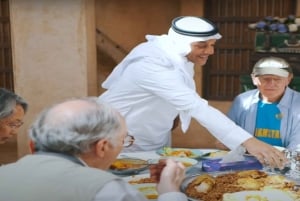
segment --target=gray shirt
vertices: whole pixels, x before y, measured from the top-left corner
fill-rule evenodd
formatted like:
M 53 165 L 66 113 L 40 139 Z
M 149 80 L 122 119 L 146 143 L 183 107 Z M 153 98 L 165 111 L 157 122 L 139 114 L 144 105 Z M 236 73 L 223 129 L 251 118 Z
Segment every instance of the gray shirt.
M 278 104 L 278 107 L 281 113 L 282 119 L 281 118 L 280 132 L 283 146 L 291 150 L 296 148 L 297 144 L 300 144 L 300 93 L 291 89 L 287 87 L 283 96 Z M 258 89 L 247 91 L 237 96 L 234 100 L 230 109 L 227 116 L 240 126 L 250 133 L 254 135 L 255 128 L 256 122 L 257 106 L 259 99 L 259 92 Z

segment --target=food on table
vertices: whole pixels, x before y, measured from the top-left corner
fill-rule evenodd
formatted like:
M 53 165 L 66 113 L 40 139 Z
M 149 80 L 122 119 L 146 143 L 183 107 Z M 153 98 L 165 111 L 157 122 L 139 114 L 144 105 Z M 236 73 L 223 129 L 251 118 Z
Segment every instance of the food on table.
M 193 165 L 192 163 L 188 162 L 181 162 L 185 167 L 189 167 Z
M 207 174 L 200 175 L 196 177 L 189 183 L 185 189 L 185 193 L 190 197 L 195 199 L 199 199 L 203 201 L 222 201 L 224 193 L 230 193 L 246 191 L 263 191 L 269 189 L 278 189 L 286 192 L 300 199 L 300 192 L 294 190 L 295 183 L 291 181 L 280 175 L 269 175 L 263 171 L 255 170 L 246 170 L 244 171 L 240 171 L 222 174 L 214 176 Z M 262 198 L 257 199 L 251 195 L 248 201 L 253 200 L 259 200 L 264 201 L 264 199 Z
M 158 194 L 156 188 L 156 181 L 150 178 L 150 174 L 145 174 L 143 175 L 133 175 L 126 179 L 126 181 L 130 184 L 140 192 L 148 199 L 156 199 L 158 198 Z
M 156 188 L 156 186 L 154 185 L 150 185 L 148 186 L 137 186 L 137 190 L 141 192 L 143 194 L 144 194 L 145 197 L 150 200 L 152 199 L 156 199 L 158 198 L 158 194 Z
M 210 158 L 219 158 L 225 156 L 228 152 L 229 151 L 220 150 L 218 151 L 210 152 L 208 156 Z
M 212 189 L 215 184 L 215 179 L 211 176 L 207 174 L 203 174 L 205 175 L 202 175 L 198 177 L 194 180 L 192 182 L 190 185 L 195 187 L 195 189 L 197 192 L 206 193 Z
M 121 158 L 119 159 L 117 159 L 112 165 L 111 163 L 110 169 L 115 170 L 120 170 L 133 169 L 137 169 L 142 168 L 146 166 L 147 166 L 147 161 L 142 160 L 138 159 Z
M 171 159 L 175 161 L 180 162 L 187 168 L 197 164 L 199 162 L 195 159 L 186 157 L 182 157 L 168 156 L 164 156 L 158 159 L 161 160 Z
M 196 157 L 196 156 L 191 150 L 187 149 L 174 149 L 169 147 L 165 147 L 164 146 L 162 155 L 164 156 L 168 156 L 183 157 Z
M 145 177 L 147 178 L 133 179 L 129 181 L 127 182 L 131 184 L 135 184 L 150 183 L 156 183 L 155 180 L 149 177 Z

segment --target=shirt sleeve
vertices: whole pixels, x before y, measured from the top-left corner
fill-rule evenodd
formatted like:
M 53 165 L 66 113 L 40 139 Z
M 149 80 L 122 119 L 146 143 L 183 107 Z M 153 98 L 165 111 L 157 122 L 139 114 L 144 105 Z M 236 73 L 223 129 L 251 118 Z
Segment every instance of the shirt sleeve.
M 142 194 L 130 185 L 125 182 L 122 180 L 112 180 L 104 186 L 103 187 L 96 195 L 93 201 L 113 200 L 114 201 L 148 201 L 144 196 L 143 194 Z M 158 201 L 187 201 L 187 199 L 186 195 L 180 192 L 169 192 L 171 193 L 166 193 L 161 195 L 158 197 Z

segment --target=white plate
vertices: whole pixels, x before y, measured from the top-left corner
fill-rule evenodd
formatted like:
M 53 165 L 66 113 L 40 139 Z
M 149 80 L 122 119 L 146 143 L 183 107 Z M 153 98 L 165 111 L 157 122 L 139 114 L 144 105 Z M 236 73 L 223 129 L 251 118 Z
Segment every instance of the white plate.
M 146 183 L 142 184 L 137 184 L 131 185 L 144 195 L 147 199 L 152 201 L 156 201 L 158 197 L 158 193 L 156 189 L 156 184 L 154 183 Z
M 147 199 L 152 201 L 156 201 L 157 199 L 158 194 L 156 190 L 156 183 L 144 183 L 138 184 L 130 183 L 131 185 L 144 195 Z M 151 176 L 148 174 L 143 174 L 139 175 L 134 175 L 126 177 L 123 177 L 124 180 L 129 183 L 131 181 L 137 181 L 144 178 L 148 178 Z
M 223 201 L 240 201 L 257 200 L 261 200 L 280 201 L 293 201 L 294 199 L 286 192 L 282 190 L 276 189 L 265 189 L 267 190 L 259 191 L 244 191 L 232 193 L 225 193 L 223 196 Z
M 144 174 L 132 175 L 130 176 L 122 177 L 122 179 L 129 183 L 131 181 L 135 181 L 139 180 L 143 178 L 150 178 L 150 174 L 148 173 Z

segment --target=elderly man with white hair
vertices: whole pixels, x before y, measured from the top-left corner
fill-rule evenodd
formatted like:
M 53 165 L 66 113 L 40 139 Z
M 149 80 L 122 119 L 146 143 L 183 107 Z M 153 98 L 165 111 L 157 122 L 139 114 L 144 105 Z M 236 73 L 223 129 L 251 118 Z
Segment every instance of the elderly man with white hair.
M 147 41 L 142 43 L 133 49 L 113 71 L 107 79 L 102 83 L 102 87 L 108 90 L 99 96 L 99 100 L 108 102 L 118 109 L 126 119 L 129 133 L 135 137 L 136 140 L 135 145 L 123 151 L 131 152 L 145 150 L 156 150 L 171 144 L 171 132 L 174 120 L 179 116 L 183 133 L 187 130 L 190 124 L 191 118 L 193 118 L 212 133 L 215 137 L 231 149 L 235 149 L 243 145 L 248 151 L 255 156 L 262 162 L 266 162 L 275 166 L 282 166 L 286 159 L 280 152 L 271 146 L 258 140 L 238 126 L 219 111 L 209 105 L 207 101 L 198 95 L 195 89 L 194 76 L 194 65 L 201 66 L 205 65 L 209 56 L 214 54 L 214 47 L 217 40 L 221 38 L 217 27 L 210 21 L 202 17 L 188 16 L 182 16 L 174 19 L 170 28 L 168 34 L 158 35 L 146 35 Z
M 288 87 L 293 77 L 292 69 L 289 63 L 282 58 L 276 57 L 265 57 L 257 61 L 251 74 L 253 84 L 258 88 L 247 91 L 240 94 L 235 98 L 227 116 L 258 139 L 271 145 L 275 146 L 284 147 L 290 150 L 295 150 L 300 142 L 300 93 Z M 222 149 L 227 148 L 218 142 L 217 141 L 217 146 Z
M 41 113 L 30 129 L 30 137 L 35 147 L 36 151 L 32 154 L 25 156 L 14 163 L 6 165 L 0 167 L 0 201 L 58 201 L 147 201 L 144 195 L 124 180 L 107 171 L 109 167 L 116 159 L 118 155 L 124 146 L 129 146 L 134 142 L 134 138 L 128 135 L 125 120 L 117 111 L 107 104 L 98 103 L 96 97 L 87 97 L 68 100 L 54 105 L 48 108 Z M 179 188 L 182 181 L 185 175 L 185 168 L 182 163 L 176 162 L 171 159 L 164 161 L 160 161 L 160 165 L 152 165 L 150 168 L 150 176 L 157 181 L 158 201 L 187 201 L 186 195 L 181 192 Z

